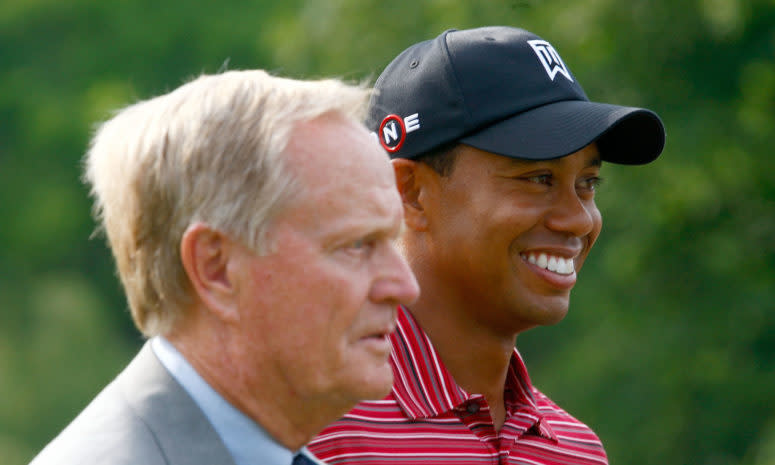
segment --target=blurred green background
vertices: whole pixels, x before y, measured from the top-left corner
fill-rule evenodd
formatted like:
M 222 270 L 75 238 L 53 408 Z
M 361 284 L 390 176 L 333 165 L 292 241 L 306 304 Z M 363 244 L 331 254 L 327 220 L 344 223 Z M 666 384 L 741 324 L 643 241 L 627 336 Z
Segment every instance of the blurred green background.
M 662 116 L 668 131 L 667 149 L 657 163 L 640 168 L 604 167 L 606 181 L 597 194 L 605 222 L 603 234 L 580 276 L 568 317 L 560 325 L 529 331 L 518 339 L 535 384 L 600 434 L 613 464 L 775 464 L 775 108 L 775 0 L 488 0 L 288 0 L 284 1 L 4 0 L 0 3 L 0 346 L 0 462 L 7 465 L 25 464 L 123 367 L 143 341 L 133 327 L 103 238 L 89 239 L 94 228 L 87 193 L 80 181 L 80 161 L 95 123 L 117 107 L 173 89 L 193 76 L 225 69 L 264 68 L 290 77 L 307 78 L 335 75 L 352 81 L 376 77 L 393 56 L 411 43 L 433 37 L 445 29 L 501 24 L 525 27 L 550 40 L 594 100 L 650 107 Z

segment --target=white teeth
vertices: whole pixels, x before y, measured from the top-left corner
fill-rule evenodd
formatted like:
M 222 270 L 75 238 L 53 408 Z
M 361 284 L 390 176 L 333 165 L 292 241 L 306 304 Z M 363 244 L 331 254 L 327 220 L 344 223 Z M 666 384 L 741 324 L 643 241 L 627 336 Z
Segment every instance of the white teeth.
M 557 272 L 558 270 L 558 262 L 557 258 L 553 256 L 549 258 L 546 268 L 550 271 Z
M 525 259 L 530 263 L 547 270 L 560 274 L 567 275 L 573 273 L 575 269 L 573 258 L 567 258 L 556 256 L 549 256 L 544 253 L 540 253 L 536 258 L 536 255 L 532 253 Z
M 570 274 L 574 272 L 574 263 L 572 259 L 565 259 L 564 262 L 564 266 L 560 266 L 558 270 L 558 273 L 565 274 Z

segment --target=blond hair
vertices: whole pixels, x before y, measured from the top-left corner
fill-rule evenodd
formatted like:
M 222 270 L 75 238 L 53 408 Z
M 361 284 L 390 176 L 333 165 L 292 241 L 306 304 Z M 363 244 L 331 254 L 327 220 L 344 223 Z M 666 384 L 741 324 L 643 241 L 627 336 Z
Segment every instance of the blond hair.
M 335 79 L 304 81 L 276 77 L 258 69 L 201 76 L 167 94 L 128 106 L 98 128 L 85 157 L 85 178 L 94 199 L 94 215 L 106 233 L 128 301 L 135 325 L 147 336 L 166 333 L 184 313 L 191 297 L 191 285 L 181 263 L 179 247 L 183 233 L 191 223 L 200 222 L 238 237 L 259 253 L 266 252 L 266 232 L 274 216 L 300 189 L 281 157 L 295 125 L 330 112 L 361 122 L 371 93 L 363 85 L 349 85 Z

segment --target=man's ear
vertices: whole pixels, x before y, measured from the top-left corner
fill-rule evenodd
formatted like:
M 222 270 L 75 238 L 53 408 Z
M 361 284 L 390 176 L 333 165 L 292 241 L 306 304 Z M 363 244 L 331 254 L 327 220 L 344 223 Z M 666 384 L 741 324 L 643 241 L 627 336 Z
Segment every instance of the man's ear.
M 239 320 L 239 314 L 237 284 L 234 274 L 230 272 L 234 260 L 238 260 L 239 247 L 227 235 L 203 223 L 196 223 L 189 226 L 183 234 L 180 245 L 180 253 L 182 264 L 197 297 L 210 312 L 218 318 L 226 321 L 235 322 Z
M 417 231 L 425 231 L 428 227 L 428 220 L 427 213 L 429 194 L 435 191 L 433 187 L 436 183 L 434 175 L 438 176 L 432 169 L 423 163 L 401 158 L 397 158 L 392 160 L 395 173 L 397 186 L 403 202 L 404 210 L 404 220 L 407 227 Z

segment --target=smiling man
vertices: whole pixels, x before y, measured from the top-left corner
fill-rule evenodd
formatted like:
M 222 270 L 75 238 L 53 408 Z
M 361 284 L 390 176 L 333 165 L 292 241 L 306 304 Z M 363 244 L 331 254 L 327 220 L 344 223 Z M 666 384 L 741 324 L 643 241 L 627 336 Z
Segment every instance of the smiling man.
M 406 49 L 387 67 L 377 81 L 368 123 L 391 156 L 403 202 L 406 228 L 399 243 L 423 290 L 417 302 L 400 308 L 391 358 L 396 382 L 384 400 L 364 402 L 328 428 L 309 445 L 317 455 L 333 464 L 444 463 L 487 464 L 606 464 L 608 459 L 597 435 L 533 387 L 515 343 L 519 334 L 536 326 L 556 324 L 567 314 L 571 291 L 584 262 L 602 229 L 602 217 L 594 201 L 602 163 L 645 164 L 657 158 L 664 147 L 665 132 L 659 117 L 649 110 L 590 102 L 552 44 L 527 31 L 508 27 L 490 27 L 449 32 Z
M 256 69 L 200 77 L 167 94 L 129 106 L 99 127 L 86 158 L 86 177 L 92 189 L 97 215 L 106 233 L 137 329 L 150 339 L 135 358 L 35 460 L 32 464 L 271 465 L 309 464 L 317 460 L 302 446 L 317 432 L 361 400 L 385 396 L 392 384 L 389 335 L 396 326 L 396 306 L 415 301 L 419 286 L 394 242 L 402 227 L 402 205 L 388 157 L 362 124 L 370 90 L 333 80 L 303 81 L 280 78 Z

